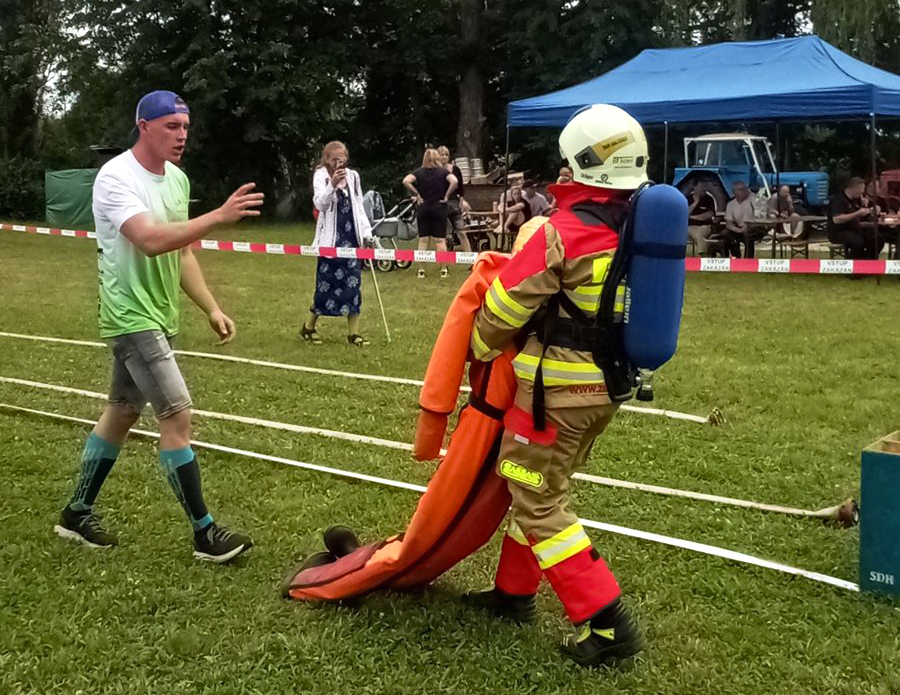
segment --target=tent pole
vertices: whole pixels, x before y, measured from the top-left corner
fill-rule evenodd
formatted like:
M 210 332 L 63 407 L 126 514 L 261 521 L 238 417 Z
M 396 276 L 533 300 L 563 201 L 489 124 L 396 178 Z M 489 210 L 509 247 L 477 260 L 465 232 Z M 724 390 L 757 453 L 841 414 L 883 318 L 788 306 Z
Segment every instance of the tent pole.
M 663 172 L 663 183 L 667 182 L 669 142 L 669 126 L 668 121 L 664 121 L 664 149 Z
M 871 178 L 873 187 L 877 178 L 877 140 L 876 129 L 875 112 L 870 113 L 870 122 L 871 162 Z
M 777 211 L 781 213 L 780 186 L 781 153 L 780 146 L 780 121 L 776 120 L 775 149 L 775 191 Z M 772 252 L 771 256 L 774 260 L 776 256 L 777 246 L 777 233 L 778 227 L 777 225 L 772 228 Z
M 510 137 L 510 128 L 507 124 L 506 133 L 505 154 L 503 178 L 503 183 L 504 191 L 503 198 L 504 204 L 501 209 L 500 214 L 500 222 L 501 238 L 498 240 L 502 246 L 504 242 L 502 235 L 505 231 L 506 211 L 506 207 L 508 203 L 509 177 Z

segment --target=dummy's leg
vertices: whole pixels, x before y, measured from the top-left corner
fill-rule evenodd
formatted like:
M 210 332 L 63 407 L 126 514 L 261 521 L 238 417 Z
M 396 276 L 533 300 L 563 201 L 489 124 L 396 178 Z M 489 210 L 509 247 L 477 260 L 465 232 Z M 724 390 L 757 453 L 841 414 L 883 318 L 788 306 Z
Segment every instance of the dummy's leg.
M 484 609 L 499 617 L 507 618 L 516 622 L 530 622 L 535 616 L 535 598 L 541 579 L 541 572 L 531 547 L 515 520 L 510 518 L 508 528 L 504 536 L 493 589 L 487 591 L 466 594 L 463 599 L 470 605 Z

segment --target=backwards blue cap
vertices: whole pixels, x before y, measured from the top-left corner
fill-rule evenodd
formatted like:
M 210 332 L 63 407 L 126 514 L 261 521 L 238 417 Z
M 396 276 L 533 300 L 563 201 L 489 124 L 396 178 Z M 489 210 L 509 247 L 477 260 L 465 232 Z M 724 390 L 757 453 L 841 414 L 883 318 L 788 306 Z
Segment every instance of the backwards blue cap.
M 178 95 L 173 92 L 165 90 L 157 90 L 144 95 L 138 103 L 136 111 L 135 122 L 143 120 L 149 121 L 164 116 L 176 113 L 190 114 L 190 110 L 184 100 Z

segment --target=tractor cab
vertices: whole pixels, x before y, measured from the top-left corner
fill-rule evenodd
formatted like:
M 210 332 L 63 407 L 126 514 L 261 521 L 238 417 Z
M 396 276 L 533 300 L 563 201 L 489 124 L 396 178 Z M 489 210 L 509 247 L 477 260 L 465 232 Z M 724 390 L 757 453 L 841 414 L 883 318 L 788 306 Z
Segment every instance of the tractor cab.
M 722 210 L 730 198 L 733 184 L 738 181 L 744 181 L 757 196 L 767 199 L 773 195 L 778 184 L 789 186 L 796 203 L 801 207 L 810 211 L 824 208 L 828 197 L 828 175 L 821 172 L 778 172 L 770 143 L 765 137 L 739 133 L 723 133 L 684 139 L 684 167 L 676 168 L 673 184 L 686 194 L 690 193 L 697 181 L 704 181 Z

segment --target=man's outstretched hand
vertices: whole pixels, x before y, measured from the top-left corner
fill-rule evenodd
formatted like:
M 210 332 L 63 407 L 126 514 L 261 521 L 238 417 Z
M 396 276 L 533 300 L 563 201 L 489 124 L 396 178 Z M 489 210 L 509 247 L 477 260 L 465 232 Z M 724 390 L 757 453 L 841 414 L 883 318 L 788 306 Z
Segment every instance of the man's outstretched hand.
M 255 187 L 255 183 L 248 183 L 239 187 L 218 210 L 219 215 L 223 224 L 235 223 L 246 217 L 260 215 L 260 211 L 256 209 L 262 205 L 264 197 L 263 192 L 252 192 Z

